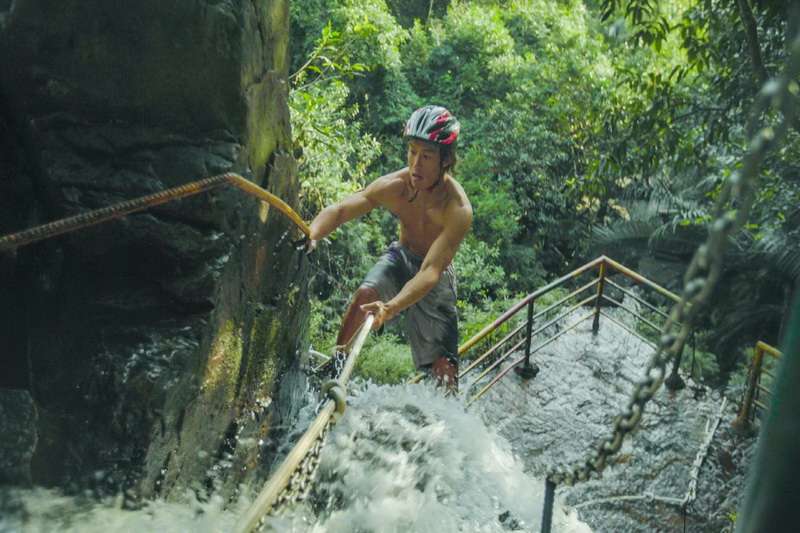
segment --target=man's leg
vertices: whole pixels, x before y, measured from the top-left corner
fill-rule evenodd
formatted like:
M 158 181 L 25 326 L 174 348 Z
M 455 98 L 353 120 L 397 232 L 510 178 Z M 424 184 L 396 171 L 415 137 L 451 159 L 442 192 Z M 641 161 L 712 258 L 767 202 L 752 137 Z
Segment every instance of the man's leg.
M 338 337 L 336 343 L 339 346 L 345 345 L 349 341 L 359 328 L 366 318 L 366 314 L 361 310 L 360 306 L 369 303 L 380 300 L 378 292 L 373 288 L 361 286 L 355 293 L 353 299 L 344 316 Z
M 448 392 L 456 393 L 458 390 L 458 366 L 446 357 L 442 356 L 435 360 L 431 367 L 431 373 L 436 380 L 437 386 L 444 386 Z

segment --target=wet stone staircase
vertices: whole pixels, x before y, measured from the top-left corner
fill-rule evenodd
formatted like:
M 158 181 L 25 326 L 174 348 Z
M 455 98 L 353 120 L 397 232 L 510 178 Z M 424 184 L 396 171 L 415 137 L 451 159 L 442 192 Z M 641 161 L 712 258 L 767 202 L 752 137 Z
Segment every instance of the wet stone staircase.
M 728 401 L 698 477 L 697 498 L 683 514 L 681 507 L 649 499 L 647 495 L 683 499 L 689 485 L 692 465 L 720 411 L 722 395 L 687 378 L 687 388 L 674 392 L 662 387 L 647 407 L 639 429 L 627 439 L 602 478 L 559 489 L 556 494 L 566 505 L 577 509 L 580 518 L 597 532 L 660 531 L 720 532 L 729 527 L 744 489 L 744 475 L 754 447 L 755 439 L 738 435 L 730 427 L 736 413 L 736 401 Z M 541 370 L 534 380 L 524 381 L 514 375 L 505 378 L 474 406 L 484 421 L 508 440 L 529 474 L 541 478 L 555 466 L 582 461 L 600 438 L 610 435 L 614 417 L 622 412 L 653 351 L 651 346 L 610 321 L 602 319 L 598 335 L 592 335 L 591 322 L 584 322 L 533 357 Z M 634 329 L 632 318 L 618 310 L 611 310 L 610 315 Z M 582 310 L 542 335 L 548 336 L 575 319 Z

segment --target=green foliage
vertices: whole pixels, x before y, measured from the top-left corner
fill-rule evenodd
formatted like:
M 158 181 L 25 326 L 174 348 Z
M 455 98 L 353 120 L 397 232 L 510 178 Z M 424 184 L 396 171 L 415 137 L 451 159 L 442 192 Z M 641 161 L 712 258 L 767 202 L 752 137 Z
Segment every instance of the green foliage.
M 404 382 L 415 374 L 415 370 L 409 347 L 395 335 L 384 334 L 382 335 L 373 335 L 366 344 L 356 364 L 355 374 L 365 379 L 382 384 L 394 384 Z
M 521 231 L 520 222 L 521 209 L 515 198 L 510 181 L 498 182 L 494 177 L 495 172 L 492 167 L 493 160 L 476 149 L 469 149 L 462 158 L 458 168 L 460 176 L 465 176 L 463 186 L 473 206 L 475 214 L 472 232 L 481 240 L 496 246 L 505 246 L 511 244 Z
M 510 306 L 508 294 L 527 293 L 602 251 L 633 265 L 643 258 L 684 263 L 705 236 L 714 200 L 748 143 L 742 120 L 760 85 L 737 1 L 702 2 L 698 0 L 604 0 L 596 4 L 572 0 L 456 0 L 431 3 L 415 0 L 311 0 L 291 4 L 294 84 L 291 103 L 296 146 L 301 147 L 300 170 L 304 208 L 310 217 L 322 206 L 360 188 L 375 177 L 404 166 L 404 148 L 398 134 L 408 114 L 424 102 L 448 106 L 463 122 L 456 176 L 473 203 L 474 229 L 457 254 L 463 340 Z M 742 347 L 759 336 L 776 343 L 785 304 L 797 284 L 800 249 L 800 180 L 800 134 L 793 130 L 785 147 L 767 158 L 753 216 L 745 231 L 736 237 L 719 288 L 701 326 L 714 331 L 704 338 L 698 373 L 714 374 L 714 351 L 722 373 L 735 370 Z M 315 314 L 336 325 L 354 287 L 394 233 L 395 222 L 385 215 L 371 214 L 365 221 L 340 229 L 318 255 L 314 286 L 321 299 Z M 775 2 L 751 3 L 764 70 L 773 75 L 785 59 L 785 8 Z
M 536 304 L 536 309 L 543 309 L 566 297 L 571 291 L 565 287 L 557 287 L 537 299 Z M 563 312 L 564 309 L 559 310 L 554 308 L 554 312 Z M 570 304 L 572 302 L 566 302 L 566 304 Z M 582 297 L 586 297 L 585 293 Z
M 497 248 L 493 248 L 484 242 L 476 239 L 470 235 L 463 242 L 455 259 L 454 263 L 458 276 L 458 295 L 460 299 L 473 303 L 478 303 L 496 295 L 504 288 L 505 273 L 499 263 L 499 253 Z
M 720 378 L 720 369 L 716 355 L 710 352 L 699 350 L 694 351 L 689 347 L 685 348 L 683 357 L 681 363 L 681 369 L 685 375 L 689 375 L 694 379 L 703 382 L 709 382 L 714 383 Z
M 348 90 L 345 84 L 338 80 L 303 90 L 294 90 L 290 96 L 290 107 L 292 112 L 294 143 L 303 149 L 299 162 L 304 212 L 315 213 L 324 206 L 337 201 L 363 187 L 367 177 L 367 167 L 377 156 L 380 146 L 373 136 L 363 133 L 358 122 L 353 120 L 357 113 L 357 106 L 346 106 Z

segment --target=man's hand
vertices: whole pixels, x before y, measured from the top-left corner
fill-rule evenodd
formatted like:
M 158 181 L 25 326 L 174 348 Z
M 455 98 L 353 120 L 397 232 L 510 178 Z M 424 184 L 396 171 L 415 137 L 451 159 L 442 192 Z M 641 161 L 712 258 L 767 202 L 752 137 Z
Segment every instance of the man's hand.
M 394 315 L 391 312 L 387 304 L 381 301 L 374 301 L 360 306 L 361 310 L 366 313 L 372 313 L 375 317 L 372 328 L 374 330 L 378 330 L 383 323 L 392 319 Z
M 315 238 L 312 236 L 308 236 L 298 241 L 295 247 L 299 250 L 304 250 L 307 255 L 310 254 L 316 250 L 320 242 L 324 242 L 330 245 L 330 240 L 326 238 L 322 239 Z
M 306 254 L 311 254 L 312 252 L 316 250 L 319 241 L 315 239 L 309 238 L 307 238 L 305 244 L 305 250 Z

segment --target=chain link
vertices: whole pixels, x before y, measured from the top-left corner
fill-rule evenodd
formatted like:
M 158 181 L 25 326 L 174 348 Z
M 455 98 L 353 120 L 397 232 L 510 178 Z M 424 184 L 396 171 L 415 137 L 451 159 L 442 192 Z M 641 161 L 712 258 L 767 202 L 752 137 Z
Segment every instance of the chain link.
M 320 454 L 326 442 L 332 423 L 330 421 L 323 430 L 314 445 L 309 451 L 294 473 L 286 487 L 277 498 L 269 514 L 273 516 L 280 514 L 283 510 L 304 500 L 308 497 L 313 486 L 313 482 L 320 463 Z
M 797 97 L 800 88 L 795 80 L 800 73 L 800 37 L 795 36 L 789 48 L 789 61 L 783 76 L 766 84 L 759 94 L 754 107 L 753 123 L 772 106 L 779 109 L 783 116 L 778 125 L 764 127 L 754 135 L 749 149 L 742 162 L 741 168 L 734 171 L 717 199 L 714 221 L 711 225 L 706 243 L 698 248 L 685 274 L 683 297 L 673 308 L 664 326 L 656 351 L 646 367 L 644 379 L 637 383 L 624 413 L 615 418 L 612 435 L 601 441 L 595 453 L 587 457 L 583 463 L 567 468 L 558 468 L 548 474 L 547 479 L 556 484 L 572 485 L 590 478 L 592 474 L 601 475 L 610 457 L 618 452 L 626 436 L 635 430 L 649 401 L 659 389 L 664 379 L 667 364 L 681 353 L 700 310 L 707 301 L 721 274 L 723 267 L 723 258 L 730 236 L 741 228 L 748 218 L 755 197 L 755 185 L 759 167 L 770 148 L 780 142 L 795 119 Z M 677 334 L 668 333 L 678 324 L 682 324 Z
M 294 472 L 287 485 L 276 499 L 269 512 L 262 520 L 262 525 L 267 516 L 277 516 L 286 509 L 306 499 L 311 491 L 320 461 L 320 455 L 332 426 L 335 422 L 335 417 L 332 417 L 325 426 L 317 439 Z M 349 355 L 338 348 L 328 362 L 319 370 L 318 375 L 327 375 L 336 380 L 340 378 Z M 316 406 L 315 413 L 319 413 L 323 406 L 331 399 L 323 394 Z
M 320 387 L 324 381 L 326 377 L 330 379 L 339 380 L 347 360 L 348 355 L 342 350 L 337 348 L 331 358 L 315 370 L 315 377 Z M 315 414 L 319 412 L 329 398 L 321 397 L 315 408 Z

